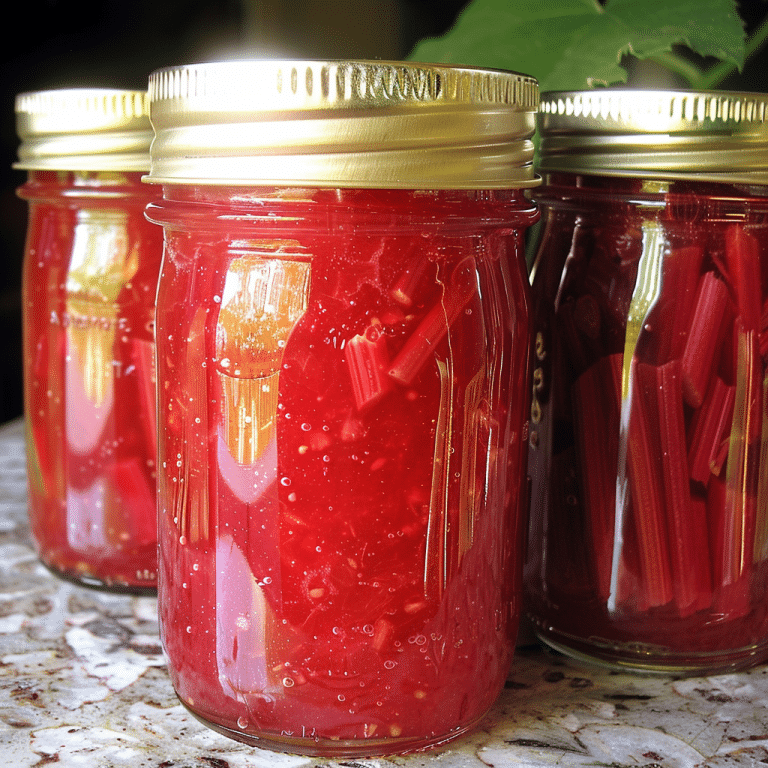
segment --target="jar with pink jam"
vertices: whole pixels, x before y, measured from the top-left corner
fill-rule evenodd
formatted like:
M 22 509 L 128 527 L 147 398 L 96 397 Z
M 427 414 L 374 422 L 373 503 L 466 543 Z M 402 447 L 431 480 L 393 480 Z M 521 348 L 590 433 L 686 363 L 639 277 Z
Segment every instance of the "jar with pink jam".
M 29 177 L 18 193 L 30 204 L 23 270 L 23 355 L 29 516 L 32 534 L 40 559 L 53 573 L 84 585 L 117 591 L 155 593 L 157 566 L 156 505 L 156 436 L 154 350 L 154 305 L 162 251 L 162 237 L 157 227 L 146 221 L 144 209 L 157 193 L 140 181 L 148 166 L 152 133 L 145 92 L 105 89 L 66 89 L 20 94 L 16 100 L 17 129 L 21 142 L 16 168 L 25 169 Z
M 372 756 L 423 749 L 452 740 L 475 726 L 495 701 L 508 674 L 520 612 L 530 329 L 523 235 L 538 213 L 525 191 L 534 185 L 531 139 L 539 93 L 535 80 L 515 73 L 405 63 L 262 61 L 209 64 L 160 70 L 150 77 L 151 117 L 156 133 L 148 182 L 162 185 L 163 197 L 147 213 L 165 232 L 165 250 L 157 301 L 159 460 L 159 613 L 172 681 L 183 705 L 215 730 L 256 746 L 320 756 Z

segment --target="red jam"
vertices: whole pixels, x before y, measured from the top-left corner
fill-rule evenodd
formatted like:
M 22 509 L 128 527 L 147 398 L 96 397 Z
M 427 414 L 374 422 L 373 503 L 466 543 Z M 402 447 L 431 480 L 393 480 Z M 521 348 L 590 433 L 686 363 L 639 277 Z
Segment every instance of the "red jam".
M 406 751 L 445 742 L 476 724 L 497 697 L 508 672 L 520 606 L 520 560 L 529 343 L 528 290 L 523 258 L 523 231 L 537 216 L 522 192 L 334 190 L 230 190 L 174 185 L 148 215 L 166 230 L 165 256 L 158 295 L 160 621 L 174 686 L 185 705 L 216 730 L 257 745 L 312 754 L 367 755 Z
M 574 655 L 637 668 L 701 672 L 736 668 L 768 659 L 768 303 L 768 199 L 760 189 L 686 181 L 644 188 L 639 181 L 553 174 L 537 196 L 548 215 L 534 276 L 535 358 L 531 434 L 532 515 L 526 583 L 530 615 L 545 642 Z
M 53 572 L 84 584 L 133 591 L 153 591 L 156 584 L 156 433 L 153 331 L 155 294 L 162 250 L 162 233 L 144 218 L 144 209 L 156 192 L 142 184 L 140 173 L 85 173 L 33 171 L 20 191 L 30 207 L 23 280 L 25 402 L 29 475 L 29 518 L 39 557 Z

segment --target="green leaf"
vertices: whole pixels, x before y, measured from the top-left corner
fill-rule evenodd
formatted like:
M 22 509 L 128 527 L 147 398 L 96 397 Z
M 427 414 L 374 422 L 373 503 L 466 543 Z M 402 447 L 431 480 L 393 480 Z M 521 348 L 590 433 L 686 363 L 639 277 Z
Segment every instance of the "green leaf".
M 460 15 L 452 29 L 442 37 L 425 40 L 418 44 L 409 58 L 415 60 L 509 69 L 531 75 L 539 80 L 542 90 L 567 90 L 625 82 L 627 74 L 620 63 L 623 56 L 630 53 L 641 59 L 669 54 L 676 45 L 684 45 L 700 56 L 712 56 L 741 68 L 745 53 L 744 30 L 734 0 L 607 0 L 603 6 L 596 0 L 473 0 Z

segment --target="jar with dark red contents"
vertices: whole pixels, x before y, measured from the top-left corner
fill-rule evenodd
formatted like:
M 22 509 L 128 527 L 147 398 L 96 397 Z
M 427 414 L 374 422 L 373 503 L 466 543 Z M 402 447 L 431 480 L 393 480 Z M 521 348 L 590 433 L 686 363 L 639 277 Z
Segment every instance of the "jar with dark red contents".
M 535 193 L 543 211 L 542 235 L 533 267 L 534 362 L 529 456 L 532 500 L 526 575 L 527 610 L 541 641 L 575 658 L 647 672 L 706 674 L 745 667 L 768 659 L 768 303 L 768 96 L 748 93 L 610 90 L 546 94 L 540 112 L 541 164 L 545 184 Z
M 159 419 L 159 615 L 173 684 L 184 705 L 215 730 L 255 745 L 304 754 L 362 756 L 411 751 L 447 742 L 473 727 L 494 702 L 507 676 L 521 607 L 523 504 L 530 339 L 529 292 L 524 263 L 524 231 L 538 216 L 524 191 L 535 184 L 530 141 L 539 96 L 535 80 L 514 73 L 400 63 L 259 61 L 221 63 L 161 70 L 150 77 L 151 116 L 156 132 L 148 181 L 163 185 L 163 197 L 147 214 L 165 229 L 165 253 L 157 304 Z
M 21 142 L 17 167 L 28 171 L 28 179 L 18 192 L 30 205 L 23 271 L 23 358 L 30 525 L 39 556 L 54 573 L 82 584 L 118 591 L 155 593 L 157 562 L 156 513 L 156 426 L 153 330 L 155 297 L 162 253 L 162 234 L 144 218 L 144 209 L 156 193 L 140 181 L 148 166 L 152 132 L 144 92 L 103 89 L 67 89 L 20 94 L 16 101 L 17 129 Z

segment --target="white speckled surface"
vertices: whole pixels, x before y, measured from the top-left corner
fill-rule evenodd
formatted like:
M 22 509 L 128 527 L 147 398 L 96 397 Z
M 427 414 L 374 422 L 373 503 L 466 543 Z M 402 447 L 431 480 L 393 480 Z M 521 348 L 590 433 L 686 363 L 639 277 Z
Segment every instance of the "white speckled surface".
M 23 450 L 23 424 L 17 421 L 0 428 L 0 765 L 18 767 L 54 765 L 93 768 L 242 768 L 310 766 L 340 768 L 471 768 L 515 766 L 642 766 L 649 768 L 752 766 L 768 764 L 768 667 L 726 676 L 680 680 L 631 676 L 580 667 L 532 648 L 520 649 L 502 696 L 480 730 L 442 750 L 423 755 L 366 760 L 326 760 L 276 754 L 247 747 L 204 728 L 179 705 L 168 680 L 159 643 L 154 599 L 103 594 L 58 580 L 39 564 L 33 552 L 26 520 L 26 485 Z

